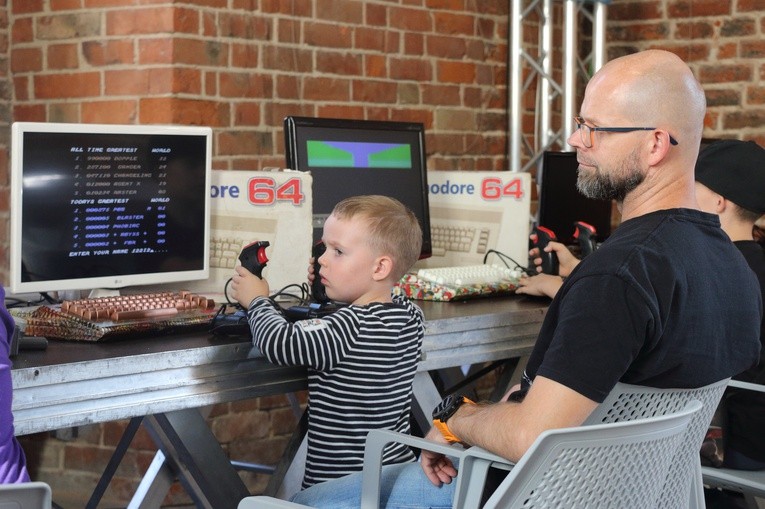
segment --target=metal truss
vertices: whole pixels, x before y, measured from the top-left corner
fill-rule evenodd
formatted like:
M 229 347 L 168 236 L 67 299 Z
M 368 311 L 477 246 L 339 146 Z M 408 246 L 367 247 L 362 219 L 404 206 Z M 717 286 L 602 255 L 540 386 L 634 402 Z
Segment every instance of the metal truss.
M 508 113 L 508 164 L 511 171 L 527 171 L 540 161 L 543 153 L 549 150 L 570 150 L 566 142 L 573 129 L 573 120 L 584 84 L 604 62 L 606 6 L 611 0 L 510 0 L 510 51 Z M 556 30 L 560 35 L 557 39 L 560 47 L 554 47 Z M 529 132 L 528 125 L 534 125 L 533 132 Z M 524 106 L 533 101 L 535 107 Z

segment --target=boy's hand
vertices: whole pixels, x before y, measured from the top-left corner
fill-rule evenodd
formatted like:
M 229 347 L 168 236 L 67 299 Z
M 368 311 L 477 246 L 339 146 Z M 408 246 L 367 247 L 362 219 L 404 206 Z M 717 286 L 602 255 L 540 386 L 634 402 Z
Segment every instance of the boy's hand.
M 268 282 L 264 279 L 259 278 L 241 265 L 235 268 L 235 273 L 232 279 L 231 286 L 231 290 L 232 296 L 243 308 L 247 309 L 252 300 L 257 297 L 269 295 L 269 287 Z

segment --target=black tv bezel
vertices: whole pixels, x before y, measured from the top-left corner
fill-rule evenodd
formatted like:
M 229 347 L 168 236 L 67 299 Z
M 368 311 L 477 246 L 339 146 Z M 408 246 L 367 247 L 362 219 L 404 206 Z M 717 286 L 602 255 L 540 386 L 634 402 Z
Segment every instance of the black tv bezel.
M 576 151 L 544 151 L 542 158 L 541 176 L 539 184 L 539 191 L 538 224 L 553 230 L 559 241 L 565 244 L 573 244 L 577 241 L 573 237 L 575 221 L 582 221 L 592 224 L 597 230 L 597 242 L 603 242 L 610 236 L 612 228 L 611 219 L 614 204 L 609 200 L 595 200 L 581 195 L 574 184 L 571 190 L 570 198 L 576 201 L 576 209 L 583 210 L 587 203 L 599 220 L 593 221 L 591 216 L 572 218 L 569 229 L 561 232 L 557 224 L 551 224 L 548 216 L 559 215 L 559 211 L 552 215 L 553 209 L 561 206 L 560 202 L 550 197 L 551 194 L 549 190 L 550 178 L 548 171 L 551 165 L 551 161 L 562 159 L 573 160 L 571 165 L 575 176 L 577 166 L 576 159 Z M 573 182 L 577 182 L 574 175 Z
M 419 193 L 423 209 L 414 212 L 422 220 L 423 240 L 420 259 L 429 258 L 432 254 L 432 247 L 430 227 L 430 215 L 428 194 L 427 163 L 425 145 L 425 133 L 424 124 L 415 122 L 387 121 L 291 116 L 286 116 L 284 122 L 285 156 L 287 168 L 300 171 L 309 171 L 299 162 L 298 130 L 305 127 L 310 128 L 342 129 L 362 131 L 383 131 L 392 132 L 399 131 L 417 134 L 419 152 L 416 156 L 420 162 L 420 181 L 421 189 Z M 314 236 L 317 241 L 316 234 L 321 235 L 320 229 L 314 227 Z

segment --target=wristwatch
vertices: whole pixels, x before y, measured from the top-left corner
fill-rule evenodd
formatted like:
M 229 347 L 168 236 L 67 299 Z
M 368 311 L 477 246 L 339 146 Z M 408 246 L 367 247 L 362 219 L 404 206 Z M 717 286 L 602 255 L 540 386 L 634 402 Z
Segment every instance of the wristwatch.
M 476 404 L 468 398 L 462 395 L 451 394 L 444 398 L 436 407 L 432 412 L 433 424 L 441 433 L 448 442 L 452 443 L 461 442 L 459 438 L 450 431 L 447 425 L 447 420 L 464 404 Z

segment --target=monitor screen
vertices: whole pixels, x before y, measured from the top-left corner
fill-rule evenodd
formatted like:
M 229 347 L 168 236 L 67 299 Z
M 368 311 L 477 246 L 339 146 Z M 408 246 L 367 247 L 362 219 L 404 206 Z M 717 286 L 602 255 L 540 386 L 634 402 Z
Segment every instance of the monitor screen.
M 423 232 L 422 259 L 431 256 L 430 225 L 426 163 L 423 125 L 419 123 L 288 117 L 284 120 L 286 164 L 289 169 L 312 172 L 313 182 L 313 222 L 314 240 L 318 241 L 321 237 L 324 222 L 336 204 L 343 199 L 354 195 L 377 194 L 386 195 L 397 199 L 412 210 L 418 218 Z
M 11 166 L 11 245 L 10 288 L 15 293 L 100 289 L 116 289 L 138 285 L 169 283 L 205 279 L 209 276 L 209 221 L 212 132 L 208 127 L 111 125 L 18 122 L 12 125 Z
M 548 151 L 543 154 L 539 194 L 539 224 L 553 231 L 560 242 L 571 245 L 576 242 L 573 236 L 575 229 L 574 222 L 582 221 L 596 227 L 598 242 L 603 242 L 611 233 L 612 202 L 608 200 L 595 200 L 586 197 L 579 192 L 576 186 L 578 167 L 576 152 L 560 152 Z

